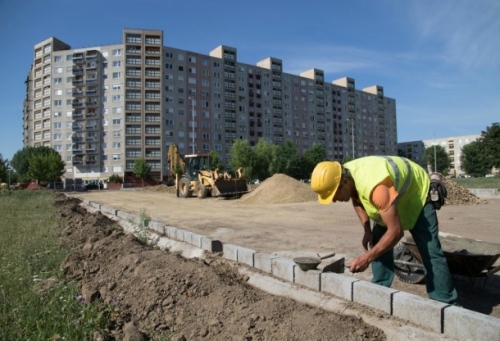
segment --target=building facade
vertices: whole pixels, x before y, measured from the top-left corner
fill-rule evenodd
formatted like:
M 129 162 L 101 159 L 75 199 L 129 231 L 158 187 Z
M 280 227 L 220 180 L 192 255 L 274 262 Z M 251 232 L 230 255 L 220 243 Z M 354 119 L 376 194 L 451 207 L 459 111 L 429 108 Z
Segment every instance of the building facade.
M 114 173 L 126 177 L 132 175 L 134 162 L 143 157 L 152 168 L 152 176 L 160 181 L 168 177 L 167 152 L 170 145 L 175 142 L 183 154 L 217 151 L 223 163 L 228 163 L 229 152 L 236 139 L 248 140 L 252 147 L 261 139 L 278 144 L 291 140 L 301 153 L 317 144 L 324 146 L 329 159 L 341 159 L 373 155 L 394 155 L 397 151 L 396 100 L 385 96 L 383 87 L 376 85 L 358 91 L 354 79 L 347 77 L 329 82 L 325 81 L 324 71 L 314 68 L 297 75 L 283 72 L 283 61 L 270 56 L 254 65 L 238 62 L 237 48 L 220 45 L 207 55 L 164 46 L 163 30 L 124 29 L 121 44 L 80 48 L 72 48 L 67 44 L 53 37 L 35 45 L 33 64 L 26 80 L 26 98 L 24 104 L 24 146 L 50 146 L 60 153 L 67 165 L 65 178 L 105 179 Z
M 418 163 L 430 171 L 432 169 L 425 160 L 425 149 L 435 146 L 442 146 L 447 153 L 450 160 L 450 168 L 449 175 L 458 177 L 465 174 L 465 172 L 461 167 L 461 162 L 460 158 L 462 153 L 462 148 L 466 145 L 477 140 L 481 137 L 481 134 L 477 134 L 473 135 L 468 135 L 453 137 L 437 138 L 419 141 L 404 142 L 398 143 L 399 155 L 404 156 Z

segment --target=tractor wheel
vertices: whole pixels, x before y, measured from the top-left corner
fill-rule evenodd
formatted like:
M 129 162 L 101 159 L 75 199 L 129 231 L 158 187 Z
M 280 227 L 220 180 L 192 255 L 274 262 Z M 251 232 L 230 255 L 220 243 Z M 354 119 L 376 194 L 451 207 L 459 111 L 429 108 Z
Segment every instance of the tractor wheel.
M 415 284 L 419 284 L 425 282 L 425 274 L 424 270 L 423 265 L 410 251 L 403 243 L 398 243 L 394 249 L 395 271 L 396 276 L 402 281 L 406 283 Z M 407 263 L 415 264 L 415 266 L 410 265 Z
M 207 197 L 208 193 L 208 191 L 205 185 L 203 184 L 199 184 L 197 192 L 197 196 L 199 199 L 203 199 Z
M 191 183 L 189 179 L 185 178 L 181 178 L 179 181 L 179 195 L 182 197 L 187 198 L 192 196 L 191 185 Z

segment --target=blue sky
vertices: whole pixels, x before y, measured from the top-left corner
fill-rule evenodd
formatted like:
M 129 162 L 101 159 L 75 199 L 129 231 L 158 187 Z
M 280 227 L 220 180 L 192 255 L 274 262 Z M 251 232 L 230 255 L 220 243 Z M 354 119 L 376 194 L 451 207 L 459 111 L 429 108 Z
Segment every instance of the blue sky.
M 284 72 L 295 74 L 313 68 L 323 69 L 328 82 L 346 76 L 354 78 L 358 90 L 375 84 L 383 86 L 385 95 L 397 100 L 398 142 L 464 135 L 479 134 L 493 123 L 500 121 L 500 19 L 500 0 L 419 0 L 339 1 L 335 0 L 295 1 L 254 0 L 250 1 L 218 0 L 142 0 L 138 1 L 88 0 L 0 0 L 0 39 L 4 47 L 0 57 L 0 154 L 9 160 L 22 146 L 22 107 L 25 94 L 25 80 L 33 59 L 33 45 L 54 35 L 74 48 L 121 43 L 123 28 L 160 29 L 164 31 L 164 45 L 206 54 L 220 44 L 237 48 L 239 62 L 254 64 L 270 56 L 283 60 Z

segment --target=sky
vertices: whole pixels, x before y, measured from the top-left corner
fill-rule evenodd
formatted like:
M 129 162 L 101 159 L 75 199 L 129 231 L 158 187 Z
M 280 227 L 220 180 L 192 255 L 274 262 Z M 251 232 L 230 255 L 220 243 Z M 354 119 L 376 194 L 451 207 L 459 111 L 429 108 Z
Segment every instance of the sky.
M 283 72 L 297 74 L 313 68 L 323 70 L 327 83 L 343 77 L 354 77 L 357 90 L 376 85 L 383 86 L 385 96 L 396 99 L 398 142 L 479 134 L 495 122 L 500 122 L 500 0 L 377 0 L 354 0 L 350 1 L 328 0 L 296 1 L 257 0 L 249 1 L 221 0 L 119 0 L 0 0 L 0 39 L 4 47 L 0 56 L 0 155 L 9 160 L 22 147 L 22 124 L 26 77 L 33 61 L 33 45 L 53 36 L 75 48 L 117 44 L 122 42 L 122 30 L 128 28 L 163 30 L 165 46 L 206 54 L 220 45 L 236 47 L 239 62 L 253 65 L 269 56 L 283 60 Z

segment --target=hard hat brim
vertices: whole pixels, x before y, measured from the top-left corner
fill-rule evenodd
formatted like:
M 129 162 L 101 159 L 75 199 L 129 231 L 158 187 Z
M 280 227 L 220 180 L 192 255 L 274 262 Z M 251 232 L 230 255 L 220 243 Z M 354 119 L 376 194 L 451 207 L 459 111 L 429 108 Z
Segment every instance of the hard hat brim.
M 332 192 L 327 195 L 322 195 L 318 194 L 318 201 L 320 204 L 327 205 L 332 203 L 333 198 L 335 195 L 338 188 L 338 183 L 337 185 L 332 191 Z

